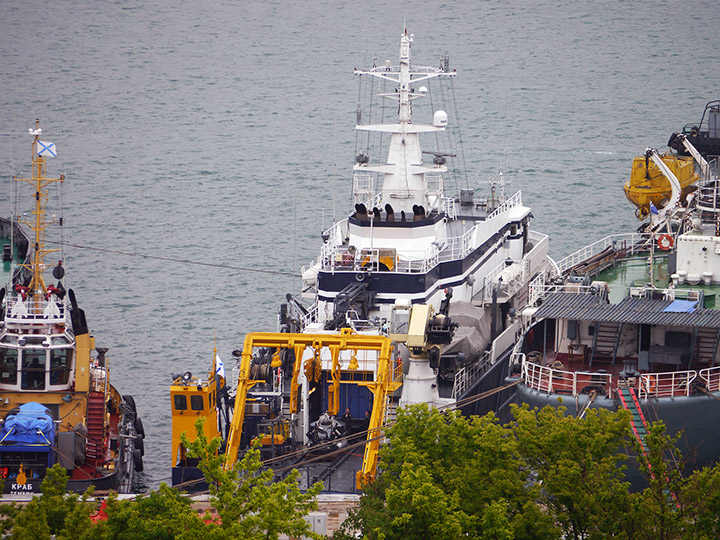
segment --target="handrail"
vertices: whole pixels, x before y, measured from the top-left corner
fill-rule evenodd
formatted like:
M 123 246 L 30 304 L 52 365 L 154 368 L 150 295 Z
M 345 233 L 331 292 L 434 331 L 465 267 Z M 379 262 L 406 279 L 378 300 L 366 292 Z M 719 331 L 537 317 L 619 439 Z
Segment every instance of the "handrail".
M 535 390 L 546 393 L 566 393 L 573 396 L 577 396 L 585 390 L 590 388 L 603 390 L 608 396 L 614 387 L 612 375 L 606 373 L 588 372 L 575 372 L 563 370 L 541 365 L 525 360 L 522 365 L 521 376 L 527 386 Z
M 588 245 L 558 261 L 557 264 L 561 271 L 564 272 L 577 265 L 585 261 L 591 257 L 601 252 L 608 247 L 618 243 L 619 241 L 630 240 L 627 245 L 632 255 L 636 250 L 642 249 L 650 238 L 650 235 L 643 233 L 623 233 L 617 234 L 609 235 L 593 243 Z
M 481 224 L 476 224 L 462 235 L 446 239 L 443 246 L 431 245 L 424 250 L 408 251 L 403 250 L 398 252 L 397 259 L 397 265 L 392 272 L 409 274 L 418 273 L 427 273 L 440 263 L 465 258 L 474 248 L 473 240 Z M 337 241 L 337 238 L 345 238 L 345 234 L 337 234 L 337 229 L 347 222 L 347 218 L 327 229 L 323 234 L 329 240 L 321 247 L 320 263 L 321 269 L 326 271 L 349 270 L 355 270 L 360 255 L 356 253 L 351 264 L 346 264 L 342 257 L 348 253 L 348 247 Z M 519 191 L 508 199 L 487 217 L 487 221 L 513 208 L 522 204 L 521 192 Z M 454 199 L 447 198 L 447 205 L 443 197 L 443 207 L 451 219 L 450 211 L 454 213 Z M 338 261 L 343 261 L 342 265 L 338 265 Z
M 701 369 L 699 372 L 699 376 L 705 383 L 707 391 L 715 392 L 720 391 L 720 366 L 716 366 L 714 367 Z
M 490 220 L 502 213 L 503 213 L 512 208 L 522 205 L 522 198 L 521 191 L 518 191 L 508 199 L 489 215 L 487 219 Z
M 302 329 L 306 328 L 308 325 L 318 321 L 318 304 L 316 301 L 307 311 L 306 313 L 300 315 L 299 321 L 301 330 Z
M 681 395 L 690 396 L 693 381 L 697 378 L 697 372 L 693 370 L 688 371 L 684 371 L 641 374 L 640 379 L 639 390 L 638 394 L 640 398 L 657 397 L 673 397 Z
M 63 301 L 36 299 L 29 298 L 24 300 L 19 297 L 9 297 L 7 300 L 7 307 L 5 317 L 6 324 L 39 324 L 43 323 L 53 325 L 65 324 L 67 312 Z M 54 306 L 57 309 L 48 309 Z
M 609 396 L 617 387 L 615 378 L 611 374 L 583 371 L 570 371 L 544 366 L 527 360 L 523 354 L 515 355 L 521 362 L 521 377 L 528 388 L 545 393 L 565 393 L 576 396 L 589 387 L 602 387 Z M 720 391 L 720 366 L 705 368 L 698 372 L 694 370 L 641 374 L 635 385 L 638 392 L 638 397 L 645 399 L 649 398 L 689 396 L 693 393 L 696 381 L 702 382 L 708 391 L 715 392 Z
M 479 360 L 471 365 L 463 367 L 456 372 L 452 392 L 452 399 L 456 400 L 460 398 L 484 372 L 486 367 L 490 361 L 491 357 L 490 351 L 487 351 Z

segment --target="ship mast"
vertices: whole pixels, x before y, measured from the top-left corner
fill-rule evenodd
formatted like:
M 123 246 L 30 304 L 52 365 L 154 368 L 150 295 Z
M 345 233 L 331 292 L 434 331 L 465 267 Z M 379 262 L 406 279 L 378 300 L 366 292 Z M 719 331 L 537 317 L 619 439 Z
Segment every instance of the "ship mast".
M 32 297 L 36 294 L 47 294 L 47 288 L 44 280 L 45 257 L 49 254 L 60 250 L 45 248 L 45 230 L 48 225 L 55 223 L 55 221 L 46 221 L 45 216 L 45 210 L 48 200 L 48 191 L 47 186 L 54 183 L 64 181 L 64 174 L 57 178 L 45 178 L 45 171 L 46 159 L 42 154 L 44 150 L 50 149 L 38 140 L 42 131 L 39 127 L 39 120 L 36 119 L 36 125 L 35 130 L 28 130 L 33 135 L 32 150 L 32 178 L 22 178 L 14 177 L 14 181 L 27 182 L 34 188 L 35 207 L 32 213 L 35 219 L 20 219 L 19 222 L 27 225 L 34 233 L 34 246 L 32 260 L 30 265 L 24 264 L 23 267 L 29 270 L 32 276 L 27 293 Z M 43 150 L 38 150 L 38 145 L 43 145 Z
M 437 178 L 447 171 L 444 159 L 432 164 L 424 164 L 419 137 L 420 133 L 435 133 L 444 131 L 447 124 L 447 114 L 443 111 L 437 110 L 431 125 L 412 123 L 412 102 L 423 97 L 428 89 L 424 87 L 414 88 L 420 82 L 431 79 L 455 76 L 442 69 L 411 65 L 411 48 L 414 38 L 405 31 L 401 36 L 399 62 L 399 66 L 392 67 L 389 61 L 383 66 L 376 66 L 366 71 L 355 70 L 356 75 L 369 75 L 394 85 L 394 91 L 387 93 L 379 93 L 379 97 L 394 100 L 398 103 L 396 124 L 356 124 L 356 130 L 391 134 L 391 138 L 389 146 L 387 160 L 384 164 L 370 163 L 366 160 L 359 160 L 354 167 L 355 174 L 364 175 L 374 173 L 382 176 L 381 206 L 385 208 L 389 205 L 397 212 L 413 213 L 415 206 L 420 205 L 430 212 L 430 195 L 433 190 L 429 190 L 426 174 Z M 442 196 L 441 190 L 433 196 L 436 207 Z

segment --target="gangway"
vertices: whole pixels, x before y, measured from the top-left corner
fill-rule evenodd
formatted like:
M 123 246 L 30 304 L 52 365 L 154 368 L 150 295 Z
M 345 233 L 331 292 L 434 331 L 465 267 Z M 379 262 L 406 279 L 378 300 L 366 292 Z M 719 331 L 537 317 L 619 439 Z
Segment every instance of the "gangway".
M 623 407 L 631 413 L 631 427 L 636 438 L 640 444 L 644 455 L 647 455 L 647 447 L 645 439 L 647 434 L 647 427 L 646 420 L 639 405 L 636 395 L 633 389 L 628 386 L 619 386 L 618 393 Z
M 623 407 L 631 413 L 631 427 L 636 438 L 640 443 L 643 455 L 647 457 L 648 448 L 646 443 L 647 427 L 647 423 L 644 415 L 640 407 L 636 394 L 632 388 L 626 385 L 620 385 L 618 388 L 618 394 Z M 664 488 L 663 492 L 669 503 L 674 504 L 677 508 L 678 505 L 675 494 Z M 655 475 L 651 469 L 650 474 L 653 479 Z

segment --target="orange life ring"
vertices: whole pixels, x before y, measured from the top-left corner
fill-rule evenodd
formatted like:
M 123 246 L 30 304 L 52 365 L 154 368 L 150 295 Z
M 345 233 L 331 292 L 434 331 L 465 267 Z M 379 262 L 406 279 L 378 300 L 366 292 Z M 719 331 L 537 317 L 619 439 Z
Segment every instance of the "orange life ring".
M 670 250 L 673 246 L 674 241 L 672 237 L 668 234 L 663 234 L 657 239 L 657 244 L 660 249 L 665 251 Z

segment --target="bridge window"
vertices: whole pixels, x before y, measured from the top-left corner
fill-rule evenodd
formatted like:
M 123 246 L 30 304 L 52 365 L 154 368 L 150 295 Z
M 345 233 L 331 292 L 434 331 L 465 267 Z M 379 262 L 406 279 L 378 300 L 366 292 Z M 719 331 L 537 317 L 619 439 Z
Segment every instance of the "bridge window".
M 201 395 L 192 395 L 191 398 L 191 409 L 195 411 L 202 411 L 204 407 L 204 403 L 203 396 Z
M 23 352 L 22 363 L 21 390 L 45 390 L 46 374 L 46 364 L 45 351 L 38 351 L 28 350 Z
M 70 374 L 72 362 L 72 349 L 54 349 L 50 351 L 50 385 L 66 385 L 68 382 Z
M 185 395 L 181 395 L 179 394 L 174 396 L 174 409 L 180 411 L 187 410 L 187 400 Z
M 18 353 L 16 349 L 0 349 L 0 384 L 17 385 L 18 356 Z

